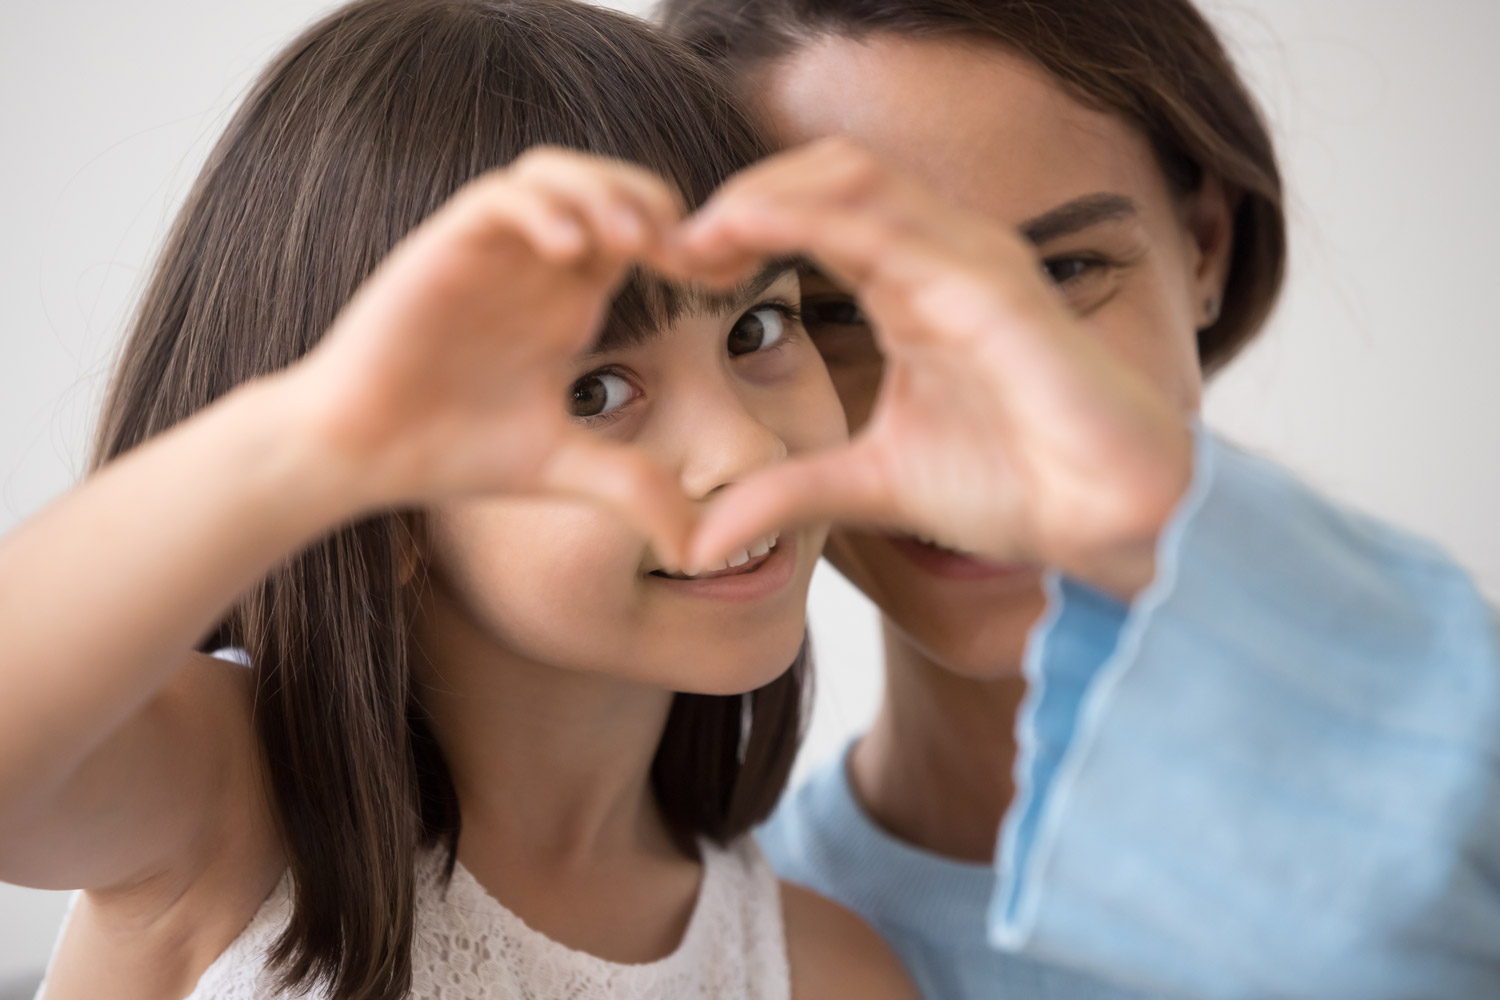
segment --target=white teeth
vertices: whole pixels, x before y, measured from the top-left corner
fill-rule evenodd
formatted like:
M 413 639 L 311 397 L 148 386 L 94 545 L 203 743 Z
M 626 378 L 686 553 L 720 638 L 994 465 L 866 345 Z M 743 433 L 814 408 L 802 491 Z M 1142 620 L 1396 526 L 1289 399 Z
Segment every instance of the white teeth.
M 775 549 L 780 536 L 778 532 L 753 542 L 748 548 L 739 550 L 728 557 L 713 564 L 702 567 L 690 576 L 681 574 L 665 574 L 678 579 L 692 579 L 742 566 L 751 560 L 765 556 Z

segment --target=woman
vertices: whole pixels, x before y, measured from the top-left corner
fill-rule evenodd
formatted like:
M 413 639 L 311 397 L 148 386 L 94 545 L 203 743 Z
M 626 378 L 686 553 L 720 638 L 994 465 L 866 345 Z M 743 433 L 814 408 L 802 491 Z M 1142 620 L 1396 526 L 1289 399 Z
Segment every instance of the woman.
M 1461 571 L 1429 546 L 1330 506 L 1273 467 L 1231 449 L 1195 424 L 1202 380 L 1260 328 L 1279 286 L 1284 249 L 1279 180 L 1266 132 L 1210 27 L 1182 0 L 882 3 L 878 0 L 679 0 L 666 4 L 666 23 L 736 71 L 783 145 L 851 135 L 862 149 L 824 142 L 737 180 L 705 213 L 688 246 L 722 255 L 726 272 L 758 253 L 808 248 L 833 280 L 806 283 L 803 305 L 858 436 L 847 451 L 777 469 L 727 495 L 700 542 L 704 556 L 779 522 L 826 515 L 867 526 L 834 531 L 828 555 L 883 611 L 887 691 L 872 730 L 792 797 L 763 838 L 783 873 L 853 907 L 888 936 L 928 996 L 1128 997 L 1131 990 L 1200 996 L 1482 996 L 1500 990 L 1500 893 L 1493 889 L 1500 790 L 1491 762 L 1500 746 L 1500 675 L 1493 618 Z M 1062 302 L 1034 275 L 1038 255 Z

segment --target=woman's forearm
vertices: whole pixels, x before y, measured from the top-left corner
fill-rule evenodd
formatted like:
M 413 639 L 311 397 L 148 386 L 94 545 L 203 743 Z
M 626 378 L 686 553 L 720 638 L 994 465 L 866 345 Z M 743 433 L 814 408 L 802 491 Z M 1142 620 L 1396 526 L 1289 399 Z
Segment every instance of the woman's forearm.
M 1500 809 L 1500 636 L 1493 613 L 1468 575 L 1437 547 L 1329 502 L 1279 468 L 1200 431 L 1194 485 L 1159 542 L 1157 579 L 1128 606 L 1064 578 L 1051 581 L 1051 609 L 1027 651 L 1033 693 L 1019 721 L 1021 789 L 1002 836 L 1000 889 L 991 914 L 991 937 L 1003 945 L 1159 993 L 1205 997 L 1374 998 L 1500 995 L 1500 894 L 1488 874 L 1500 863 L 1494 832 Z

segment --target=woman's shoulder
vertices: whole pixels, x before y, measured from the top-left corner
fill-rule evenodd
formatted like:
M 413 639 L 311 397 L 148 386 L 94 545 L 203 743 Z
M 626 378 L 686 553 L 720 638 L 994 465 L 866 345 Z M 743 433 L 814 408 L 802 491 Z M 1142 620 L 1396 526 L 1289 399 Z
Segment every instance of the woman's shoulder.
M 873 1000 L 915 1000 L 918 994 L 903 966 L 882 938 L 854 913 L 815 893 L 785 881 L 780 885 L 793 999 L 830 996 L 856 996 Z

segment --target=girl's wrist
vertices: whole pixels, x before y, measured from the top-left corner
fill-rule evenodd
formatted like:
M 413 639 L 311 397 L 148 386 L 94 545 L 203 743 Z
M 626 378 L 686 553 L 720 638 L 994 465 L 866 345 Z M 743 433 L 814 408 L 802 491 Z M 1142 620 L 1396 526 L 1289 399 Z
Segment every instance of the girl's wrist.
M 249 488 L 257 494 L 266 513 L 313 538 L 377 505 L 361 478 L 357 464 L 338 450 L 320 428 L 316 399 L 296 377 L 296 368 L 242 383 L 221 401 L 226 419 L 237 428 L 231 434 L 237 454 L 251 474 Z

